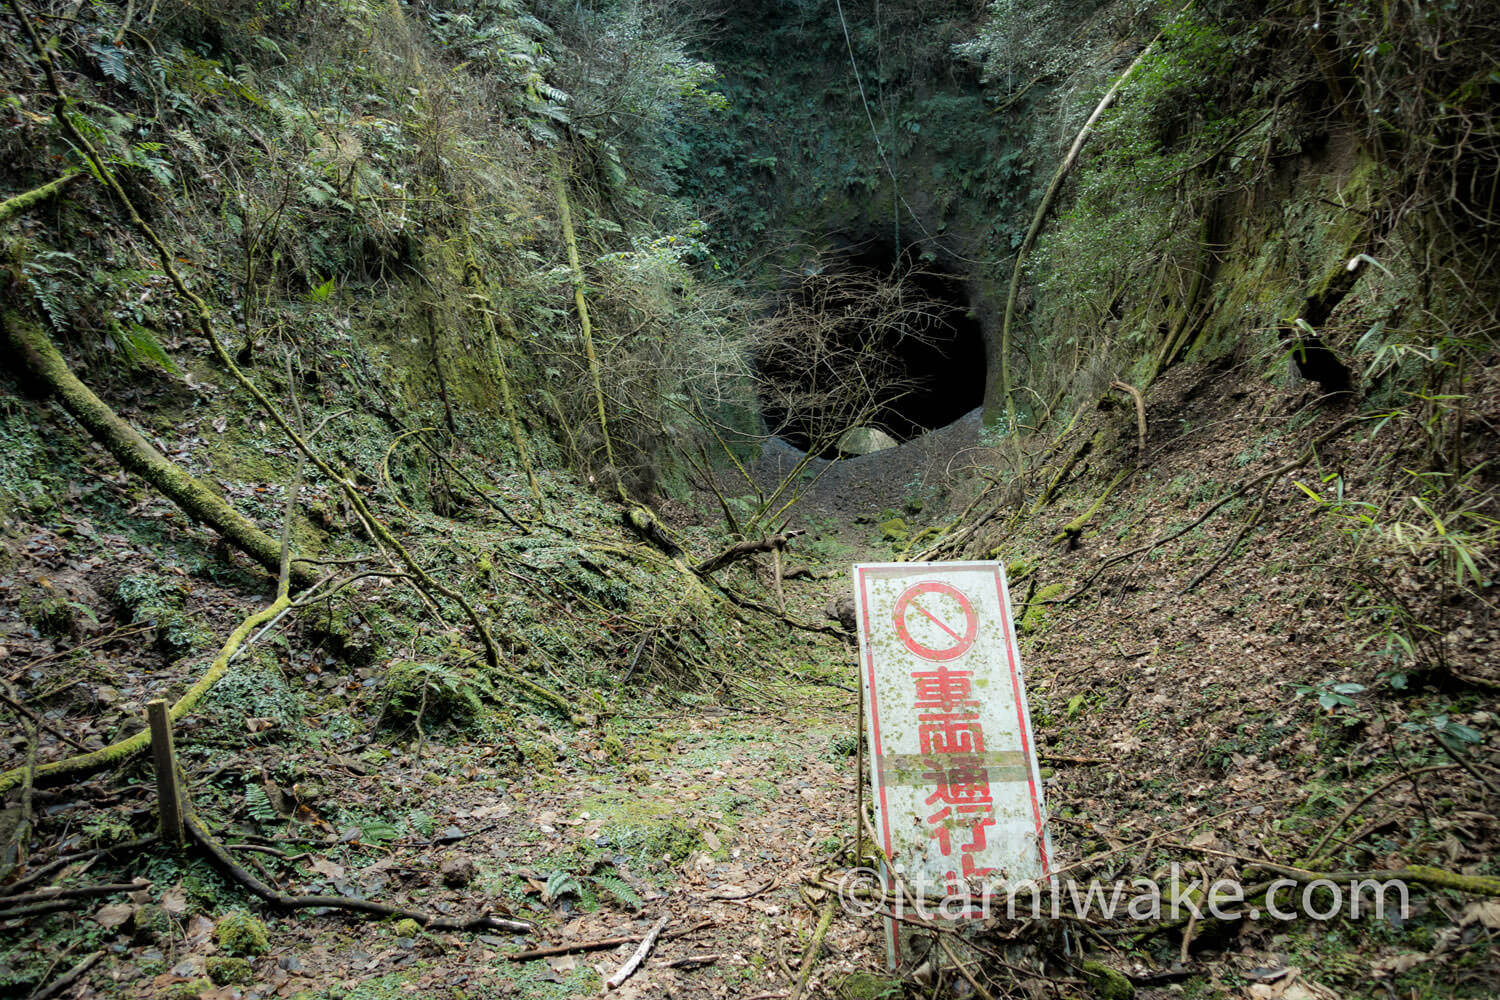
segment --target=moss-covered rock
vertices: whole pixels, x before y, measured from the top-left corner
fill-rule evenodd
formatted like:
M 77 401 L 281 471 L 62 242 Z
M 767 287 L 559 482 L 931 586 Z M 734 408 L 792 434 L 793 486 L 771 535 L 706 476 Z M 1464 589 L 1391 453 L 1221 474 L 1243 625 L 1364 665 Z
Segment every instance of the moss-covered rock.
M 1135 986 L 1122 974 L 1099 961 L 1087 960 L 1082 963 L 1083 976 L 1094 996 L 1100 1000 L 1132 1000 L 1135 996 Z
M 404 918 L 397 921 L 394 925 L 393 929 L 398 937 L 407 938 L 416 937 L 421 931 L 421 926 L 415 919 L 409 918 Z
M 206 961 L 206 970 L 213 983 L 220 986 L 239 985 L 248 985 L 254 980 L 254 972 L 248 960 L 239 957 L 211 956 Z
M 1016 625 L 1020 634 L 1029 634 L 1038 630 L 1045 624 L 1049 605 L 1043 603 L 1062 595 L 1067 589 L 1066 584 L 1052 584 L 1041 588 L 1033 595 Z
M 264 924 L 253 916 L 243 911 L 234 911 L 221 918 L 215 929 L 215 939 L 221 949 L 232 955 L 257 955 L 265 953 L 269 948 L 268 932 Z
M 883 541 L 900 542 L 906 540 L 909 536 L 909 528 L 904 518 L 894 517 L 878 524 L 877 528 Z

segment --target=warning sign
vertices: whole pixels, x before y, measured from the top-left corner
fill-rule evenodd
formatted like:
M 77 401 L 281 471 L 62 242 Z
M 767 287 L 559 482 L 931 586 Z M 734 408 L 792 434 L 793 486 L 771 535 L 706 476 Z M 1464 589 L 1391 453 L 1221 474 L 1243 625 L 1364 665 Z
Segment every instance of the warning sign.
M 853 567 L 872 790 L 881 845 L 904 881 L 925 894 L 978 896 L 984 886 L 1044 877 L 1049 867 L 1044 805 L 1004 571 L 998 562 L 864 564 Z

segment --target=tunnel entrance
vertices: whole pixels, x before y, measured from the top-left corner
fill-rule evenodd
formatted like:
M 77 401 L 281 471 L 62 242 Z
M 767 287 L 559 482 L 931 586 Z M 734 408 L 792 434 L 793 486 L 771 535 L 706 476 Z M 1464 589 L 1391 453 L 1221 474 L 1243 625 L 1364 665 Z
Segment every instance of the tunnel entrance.
M 762 412 L 770 432 L 797 447 L 832 459 L 840 435 L 850 427 L 874 427 L 901 442 L 952 422 L 982 404 L 986 382 L 986 355 L 980 322 L 969 309 L 960 277 L 932 263 L 916 264 L 911 251 L 879 239 L 850 243 L 794 276 L 778 311 L 758 326 L 753 351 L 760 384 Z

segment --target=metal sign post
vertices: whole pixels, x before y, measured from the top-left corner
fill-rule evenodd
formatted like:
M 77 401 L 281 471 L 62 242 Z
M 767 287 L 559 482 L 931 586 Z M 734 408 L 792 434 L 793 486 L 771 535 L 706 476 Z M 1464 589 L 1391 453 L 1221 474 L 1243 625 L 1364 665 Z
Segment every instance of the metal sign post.
M 888 901 L 903 893 L 893 876 L 926 899 L 944 898 L 943 917 L 978 917 L 985 887 L 1043 878 L 1050 868 L 1043 797 L 1004 569 L 998 562 L 931 563 L 862 564 L 854 566 L 854 591 L 871 782 L 878 837 L 894 871 L 884 871 Z M 897 919 L 887 918 L 888 957 L 893 967 L 901 960 Z

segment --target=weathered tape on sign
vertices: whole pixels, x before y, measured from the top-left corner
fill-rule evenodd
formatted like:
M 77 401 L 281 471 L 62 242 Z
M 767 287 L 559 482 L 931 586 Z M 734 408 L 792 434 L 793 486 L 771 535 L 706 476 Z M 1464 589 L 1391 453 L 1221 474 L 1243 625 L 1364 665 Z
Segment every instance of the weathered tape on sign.
M 863 564 L 853 567 L 872 790 L 881 845 L 904 879 L 931 894 L 975 892 L 983 885 L 1044 877 L 1050 866 L 1043 797 L 1003 566 L 994 562 Z

